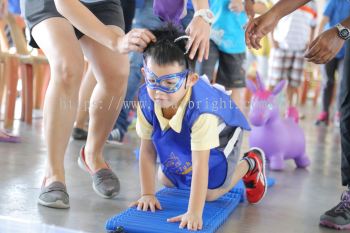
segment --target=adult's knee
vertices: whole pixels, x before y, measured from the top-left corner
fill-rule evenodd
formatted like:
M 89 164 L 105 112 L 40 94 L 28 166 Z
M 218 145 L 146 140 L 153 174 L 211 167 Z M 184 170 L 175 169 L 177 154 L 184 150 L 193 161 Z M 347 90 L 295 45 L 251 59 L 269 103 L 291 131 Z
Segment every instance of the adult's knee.
M 129 66 L 125 67 L 120 67 L 117 69 L 116 70 L 105 73 L 103 78 L 99 80 L 103 86 L 105 90 L 116 92 L 121 91 L 125 94 L 127 86 L 129 73 Z
M 72 90 L 77 89 L 79 88 L 84 71 L 84 62 L 83 58 L 75 57 L 77 58 L 70 59 L 66 59 L 62 58 L 52 64 L 51 63 L 52 74 L 53 72 L 55 78 L 55 82 L 63 88 L 68 91 Z

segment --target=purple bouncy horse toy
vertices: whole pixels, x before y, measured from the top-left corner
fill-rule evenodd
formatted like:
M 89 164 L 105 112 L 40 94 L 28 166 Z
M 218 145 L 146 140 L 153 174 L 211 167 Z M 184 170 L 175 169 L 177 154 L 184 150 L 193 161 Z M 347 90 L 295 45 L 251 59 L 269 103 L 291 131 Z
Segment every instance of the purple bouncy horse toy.
M 276 95 L 281 92 L 286 82 L 285 80 L 280 81 L 275 87 L 273 91 L 266 90 L 262 81 L 257 74 L 257 86 L 251 81 L 247 79 L 247 87 L 253 94 L 250 108 L 249 117 L 252 126 L 252 130 L 249 139 L 250 147 L 259 147 L 264 151 L 271 170 L 283 170 L 285 166 L 284 161 L 286 159 L 294 159 L 298 168 L 305 168 L 311 163 L 305 152 L 305 139 L 304 132 L 294 120 L 290 118 L 281 119 L 276 100 Z

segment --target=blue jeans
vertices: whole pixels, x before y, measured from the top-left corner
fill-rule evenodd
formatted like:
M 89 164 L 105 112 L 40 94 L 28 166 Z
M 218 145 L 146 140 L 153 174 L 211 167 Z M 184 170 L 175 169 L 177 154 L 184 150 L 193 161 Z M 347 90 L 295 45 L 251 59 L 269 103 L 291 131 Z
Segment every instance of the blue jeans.
M 139 87 L 141 83 L 141 76 L 142 78 L 141 70 L 143 59 L 142 53 L 133 52 L 129 54 L 130 62 L 130 72 L 128 80 L 127 90 L 124 103 L 122 109 L 118 118 L 114 126 L 114 129 L 118 128 L 121 134 L 122 139 L 127 130 L 129 125 L 128 117 L 130 110 L 131 104 L 135 97 L 137 93 Z M 142 28 L 155 29 L 165 25 L 158 17 L 153 14 L 153 0 L 145 0 L 142 8 L 136 8 L 134 21 L 133 24 L 133 28 Z M 191 21 L 194 13 L 193 10 L 188 10 L 187 16 L 182 20 L 182 25 L 185 29 Z

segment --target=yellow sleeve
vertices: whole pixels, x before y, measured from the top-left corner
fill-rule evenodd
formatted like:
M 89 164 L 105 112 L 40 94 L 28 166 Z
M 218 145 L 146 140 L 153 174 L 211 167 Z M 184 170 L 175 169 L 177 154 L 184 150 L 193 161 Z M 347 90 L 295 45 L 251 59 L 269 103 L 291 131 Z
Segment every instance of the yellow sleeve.
M 138 135 L 141 139 L 151 140 L 152 133 L 153 131 L 153 127 L 146 119 L 139 105 L 137 107 L 137 116 L 136 127 L 136 131 Z
M 219 138 L 218 125 L 219 121 L 218 117 L 212 114 L 203 114 L 198 117 L 198 118 L 192 127 L 191 138 L 191 150 L 194 151 L 209 150 L 211 149 L 219 146 Z

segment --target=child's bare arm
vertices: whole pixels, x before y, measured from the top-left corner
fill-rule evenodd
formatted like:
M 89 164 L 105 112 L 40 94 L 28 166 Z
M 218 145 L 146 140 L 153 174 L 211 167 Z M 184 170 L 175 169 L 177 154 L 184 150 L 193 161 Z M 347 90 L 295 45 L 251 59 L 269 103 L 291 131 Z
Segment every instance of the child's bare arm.
M 210 152 L 208 149 L 203 151 L 192 151 L 192 177 L 191 190 L 189 204 L 187 212 L 185 214 L 172 218 L 167 221 L 172 222 L 180 222 L 180 228 L 185 228 L 187 225 L 187 229 L 192 230 L 198 230 L 202 229 L 203 222 L 202 219 L 203 210 L 205 202 L 208 186 L 208 177 L 209 169 L 208 165 Z
M 156 154 L 154 146 L 151 140 L 147 140 L 143 139 L 141 140 L 140 155 L 139 163 L 140 171 L 141 193 L 141 195 L 154 195 L 155 193 L 155 186 L 156 164 Z
M 154 146 L 151 140 L 141 139 L 140 156 L 139 160 L 140 174 L 141 192 L 141 196 L 139 200 L 132 203 L 131 206 L 137 206 L 138 210 L 147 211 L 149 208 L 153 213 L 157 209 L 161 209 L 161 205 L 155 196 L 155 186 L 156 164 L 156 154 Z

